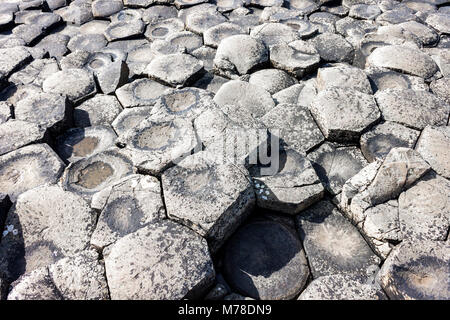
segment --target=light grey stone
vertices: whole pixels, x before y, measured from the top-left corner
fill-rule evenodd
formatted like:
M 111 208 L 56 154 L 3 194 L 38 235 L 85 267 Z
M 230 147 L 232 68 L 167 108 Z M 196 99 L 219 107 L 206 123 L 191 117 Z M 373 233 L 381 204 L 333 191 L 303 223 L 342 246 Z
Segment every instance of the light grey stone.
M 450 126 L 444 126 L 440 127 L 426 126 L 422 132 L 415 148 L 421 155 L 431 166 L 436 172 L 446 178 L 450 178 L 450 155 L 449 151 L 450 141 Z
M 56 138 L 55 149 L 61 159 L 67 162 L 74 162 L 86 158 L 103 151 L 113 146 L 117 136 L 112 128 L 104 126 L 91 126 L 93 127 L 81 128 L 75 128 L 67 130 L 64 134 Z
M 185 158 L 174 167 L 167 170 L 162 174 L 162 184 L 168 217 L 189 227 L 207 239 L 213 252 L 217 251 L 224 242 L 250 214 L 255 202 L 254 192 L 245 168 L 232 164 L 216 162 L 214 156 L 204 151 Z M 211 199 L 214 199 L 214 206 L 211 208 Z
M 167 91 L 170 87 L 166 86 L 155 81 L 150 79 L 139 79 L 132 82 L 121 87 L 116 91 L 116 95 L 118 99 L 124 108 L 140 107 L 145 106 L 150 106 L 154 105 L 159 97 Z
M 91 207 L 97 210 L 101 211 L 96 227 L 91 239 L 91 244 L 96 247 L 101 249 L 153 222 L 161 220 L 165 218 L 165 211 L 162 200 L 160 183 L 155 177 L 139 175 L 130 175 L 122 179 L 94 195 L 92 200 Z
M 428 125 L 446 125 L 450 111 L 450 106 L 445 101 L 430 93 L 425 91 L 416 91 L 409 89 L 402 90 L 392 89 L 377 92 L 375 98 L 385 120 L 399 123 L 415 129 L 421 130 Z
M 12 226 L 12 230 L 3 236 L 0 246 L 1 255 L 0 264 L 2 272 L 7 273 L 9 280 L 15 280 L 20 275 L 42 267 L 48 266 L 66 256 L 72 256 L 88 248 L 91 235 L 95 228 L 96 216 L 83 199 L 75 194 L 65 191 L 57 185 L 43 185 L 25 192 L 18 197 L 14 207 L 8 216 L 6 226 Z
M 123 109 L 121 105 L 115 96 L 98 94 L 92 98 L 87 100 L 73 110 L 74 126 L 82 128 L 100 125 L 111 125 L 115 118 L 120 114 Z
M 386 300 L 387 298 L 383 291 L 379 288 L 373 285 L 367 284 L 351 276 L 343 274 L 335 274 L 333 275 L 323 276 L 313 280 L 301 294 L 297 300 Z
M 37 144 L 23 147 L 17 150 L 4 155 L 0 157 L 0 182 L 0 192 L 8 194 L 14 202 L 20 194 L 35 187 L 48 183 L 56 183 L 64 168 L 64 164 L 52 149 L 46 144 Z
M 167 120 L 154 120 L 147 118 L 134 128 L 130 129 L 124 134 L 119 136 L 118 141 L 119 144 L 126 147 L 121 151 L 129 156 L 136 167 L 142 172 L 158 175 L 174 162 L 178 162 L 195 148 L 197 147 L 197 139 L 191 121 L 183 119 Z
M 414 148 L 417 140 L 419 138 L 420 132 L 418 131 L 393 122 L 388 121 L 375 126 L 361 136 L 360 140 L 361 150 L 365 157 L 370 163 L 378 159 L 383 159 L 390 151 L 392 149 L 397 147 Z
M 254 68 L 263 64 L 268 60 L 268 50 L 261 40 L 255 39 L 247 35 L 235 35 L 226 38 L 221 41 L 218 47 L 214 62 L 215 67 L 222 73 L 229 77 L 235 74 L 242 75 L 250 72 Z
M 354 90 L 350 88 L 344 88 L 330 87 L 330 88 L 320 91 L 309 107 L 314 118 L 325 137 L 331 141 L 353 141 L 358 139 L 362 132 L 364 130 L 379 119 L 380 112 L 374 99 L 371 95 Z
M 406 46 L 391 45 L 393 46 L 387 46 L 376 48 L 370 55 L 367 60 L 367 65 L 370 66 L 387 68 L 424 78 L 430 78 L 438 69 L 436 64 L 431 57 L 416 49 Z M 409 59 L 404 59 L 405 55 L 409 57 Z
M 93 74 L 83 69 L 68 69 L 54 73 L 45 79 L 43 83 L 43 91 L 47 93 L 66 95 L 69 100 L 75 103 L 94 95 L 97 91 Z
M 213 264 L 209 254 L 206 241 L 194 232 L 187 228 L 170 221 L 156 222 L 122 238 L 106 250 L 105 257 L 106 275 L 112 300 L 121 300 L 125 299 L 142 300 L 146 299 L 161 300 L 165 299 L 172 300 L 193 297 L 197 297 L 212 285 L 215 275 Z
M 335 274 L 348 274 L 360 279 L 364 283 L 367 279 L 367 269 L 373 265 L 377 265 L 380 261 L 378 257 L 374 254 L 357 229 L 337 209 L 331 202 L 324 200 L 300 213 L 296 218 L 302 242 L 306 252 L 311 270 L 314 279 L 323 276 L 329 276 Z
M 270 49 L 270 60 L 273 65 L 288 72 L 297 77 L 301 77 L 313 71 L 317 68 L 320 61 L 320 56 L 314 46 L 302 40 L 298 40 L 287 44 L 283 43 L 274 45 Z
M 258 119 L 271 110 L 275 105 L 275 104 L 269 92 L 259 86 L 253 85 L 243 81 L 237 80 L 233 80 L 223 84 L 213 99 L 219 106 L 228 105 L 236 105 L 249 111 L 251 116 Z
M 448 267 L 450 259 L 450 246 L 448 242 L 440 241 L 418 241 L 406 242 L 406 241 L 395 248 L 383 265 L 379 274 L 379 281 L 389 298 L 397 300 L 447 300 L 450 298 L 448 289 L 450 277 Z
M 25 146 L 29 144 L 42 142 L 45 137 L 46 129 L 34 123 L 18 120 L 14 120 L 12 119 L 0 125 L 0 155 L 2 155 L 15 150 L 21 147 Z
M 197 59 L 187 54 L 171 54 L 164 56 L 158 56 L 150 62 L 145 71 L 150 77 L 168 84 L 172 86 L 185 86 L 194 80 L 203 69 L 203 63 Z

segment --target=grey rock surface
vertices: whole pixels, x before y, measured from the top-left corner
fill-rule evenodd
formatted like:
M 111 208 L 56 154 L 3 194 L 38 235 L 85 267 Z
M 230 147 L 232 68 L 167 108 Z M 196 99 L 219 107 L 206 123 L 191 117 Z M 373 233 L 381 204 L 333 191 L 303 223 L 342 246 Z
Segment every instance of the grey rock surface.
M 202 293 L 211 285 L 216 273 L 211 260 L 206 241 L 190 229 L 169 221 L 163 221 L 151 224 L 133 233 L 122 238 L 106 250 L 105 259 L 106 275 L 112 299 L 132 299 L 136 300 L 153 299 L 166 299 L 170 300 L 188 297 L 195 297 Z M 134 266 L 130 269 L 131 262 Z

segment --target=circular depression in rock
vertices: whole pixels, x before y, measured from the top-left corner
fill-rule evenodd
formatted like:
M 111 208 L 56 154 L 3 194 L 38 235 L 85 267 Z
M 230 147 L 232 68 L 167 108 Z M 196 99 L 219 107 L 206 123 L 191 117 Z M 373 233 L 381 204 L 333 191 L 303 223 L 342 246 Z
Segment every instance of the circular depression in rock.
M 189 90 L 183 91 L 178 91 L 171 94 L 167 95 L 163 98 L 165 105 L 169 112 L 176 113 L 182 112 L 187 110 L 191 108 L 196 104 L 198 99 L 197 95 L 193 92 Z
M 156 28 L 152 30 L 151 34 L 155 37 L 163 37 L 163 38 L 169 33 L 169 29 L 165 27 L 156 27 Z
M 147 150 L 153 150 L 162 149 L 166 147 L 170 144 L 172 139 L 176 136 L 177 132 L 177 128 L 173 124 L 169 123 L 161 123 L 159 124 L 155 124 L 149 127 L 143 129 L 135 136 L 134 140 L 134 144 L 137 148 Z
M 128 196 L 124 196 L 114 200 L 108 204 L 105 208 L 105 216 L 107 224 L 111 230 L 117 233 L 121 236 L 123 236 L 133 232 L 137 230 L 141 227 L 141 221 L 143 214 L 136 199 Z
M 85 157 L 93 153 L 99 143 L 99 139 L 95 137 L 86 137 L 77 143 L 73 145 L 73 155 L 77 157 Z
M 258 221 L 243 226 L 234 234 L 225 247 L 224 264 L 224 275 L 232 287 L 243 295 L 258 299 L 289 299 L 295 297 L 305 285 L 309 272 L 306 260 L 301 244 L 294 231 L 280 223 L 269 221 Z
M 100 161 L 95 161 L 79 171 L 77 184 L 80 186 L 87 189 L 93 189 L 97 187 L 101 184 L 105 182 L 108 178 L 114 174 L 114 169 L 107 163 Z

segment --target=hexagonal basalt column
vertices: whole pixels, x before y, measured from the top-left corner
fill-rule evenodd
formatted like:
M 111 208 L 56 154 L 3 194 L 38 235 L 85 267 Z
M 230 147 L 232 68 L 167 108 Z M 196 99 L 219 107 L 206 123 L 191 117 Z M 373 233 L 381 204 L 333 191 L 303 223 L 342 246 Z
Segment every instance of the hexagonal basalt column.
M 98 153 L 88 158 L 83 159 L 69 165 L 64 173 L 62 180 L 63 187 L 67 190 L 74 192 L 84 197 L 85 199 L 90 200 L 93 194 L 103 189 L 125 176 L 133 173 L 133 169 L 131 160 L 118 150 L 114 148 Z
M 108 248 L 104 253 L 107 279 L 112 299 L 133 299 L 137 300 L 152 299 L 169 299 L 198 298 L 213 282 L 215 275 L 213 264 L 207 246 L 206 241 L 193 231 L 176 223 L 167 220 L 165 221 L 152 223 L 141 229 L 124 237 Z
M 64 169 L 64 164 L 52 149 L 46 144 L 37 144 L 24 147 L 4 155 L 0 157 L 0 192 L 8 194 L 14 202 L 18 195 L 25 191 L 40 185 L 50 183 L 55 183 Z
M 141 123 L 138 127 L 127 131 L 124 135 L 119 137 L 118 143 L 124 146 L 123 152 L 131 158 L 134 164 L 139 170 L 153 174 L 158 175 L 172 163 L 180 159 L 190 153 L 193 149 L 197 147 L 197 139 L 191 122 L 187 120 L 159 121 L 154 121 L 147 119 Z
M 248 215 L 254 204 L 255 200 L 254 192 L 244 167 L 227 163 L 218 163 L 212 154 L 201 152 L 184 159 L 174 167 L 169 169 L 163 173 L 162 178 L 163 191 L 167 209 L 167 213 L 169 217 L 190 227 L 208 239 L 212 250 L 215 252 Z
M 13 280 L 22 274 L 53 263 L 63 257 L 73 255 L 89 246 L 90 237 L 95 228 L 96 216 L 85 201 L 80 197 L 73 193 L 65 191 L 57 185 L 44 185 L 28 191 L 20 195 L 14 207 L 10 212 L 6 222 L 6 226 L 12 226 L 11 231 L 3 235 L 0 247 L 0 270 L 8 275 L 9 280 Z

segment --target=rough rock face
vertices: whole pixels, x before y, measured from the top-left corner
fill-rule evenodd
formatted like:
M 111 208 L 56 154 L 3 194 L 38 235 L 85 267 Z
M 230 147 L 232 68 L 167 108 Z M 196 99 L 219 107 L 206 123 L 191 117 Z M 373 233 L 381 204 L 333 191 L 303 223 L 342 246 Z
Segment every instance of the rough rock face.
M 346 214 L 364 233 L 372 246 L 381 256 L 386 257 L 392 248 L 392 243 L 406 239 L 429 240 L 445 240 L 449 226 L 448 213 L 449 200 L 448 196 L 449 184 L 447 180 L 431 172 L 429 164 L 414 150 L 405 148 L 394 148 L 386 157 L 384 161 L 373 162 L 348 181 L 343 188 L 340 200 L 340 205 Z
M 6 222 L 9 232 L 4 234 L 0 246 L 1 257 L 0 264 L 2 273 L 6 274 L 10 280 L 14 280 L 22 274 L 52 264 L 63 257 L 74 255 L 88 247 L 91 235 L 95 226 L 96 216 L 85 201 L 80 197 L 70 192 L 65 191 L 57 185 L 44 185 L 25 192 L 19 196 L 15 205 L 8 215 Z
M 164 221 L 151 224 L 119 240 L 105 251 L 105 259 L 106 275 L 112 299 L 181 299 L 185 297 L 195 297 L 202 293 L 211 285 L 215 275 L 214 269 L 207 247 L 206 241 L 193 231 L 174 222 Z
M 448 248 L 450 224 L 450 122 L 450 8 L 447 0 L 40 0 L 0 0 L 0 299 L 195 299 L 218 300 L 290 299 L 448 299 Z
M 364 283 L 359 280 L 347 275 L 341 274 L 334 274 L 336 275 L 322 276 L 312 281 L 299 297 L 298 300 L 385 300 L 387 297 L 381 289 L 375 285 Z
M 168 217 L 189 227 L 208 239 L 212 250 L 216 251 L 230 235 L 245 219 L 250 212 L 255 202 L 254 192 L 248 178 L 245 174 L 246 169 L 232 164 L 226 164 L 216 163 L 213 155 L 206 152 L 202 152 L 184 159 L 175 166 L 164 172 L 162 176 L 162 182 Z
M 103 263 L 99 262 L 98 253 L 92 250 L 86 250 L 74 256 L 62 259 L 48 267 L 43 267 L 32 271 L 24 275 L 12 284 L 12 289 L 8 296 L 8 300 L 104 300 L 109 299 L 109 295 L 105 275 L 105 268 Z
M 405 241 L 394 249 L 386 260 L 378 276 L 379 281 L 384 290 L 391 299 L 426 300 L 449 300 L 449 295 L 448 287 L 449 285 L 449 272 L 450 247 L 447 241 L 423 241 L 413 242 Z
M 322 201 L 299 214 L 296 219 L 298 226 L 300 235 L 306 252 L 313 277 L 316 278 L 338 274 L 348 274 L 365 282 L 368 275 L 368 271 L 379 263 L 379 259 L 372 251 L 358 231 L 329 201 Z

